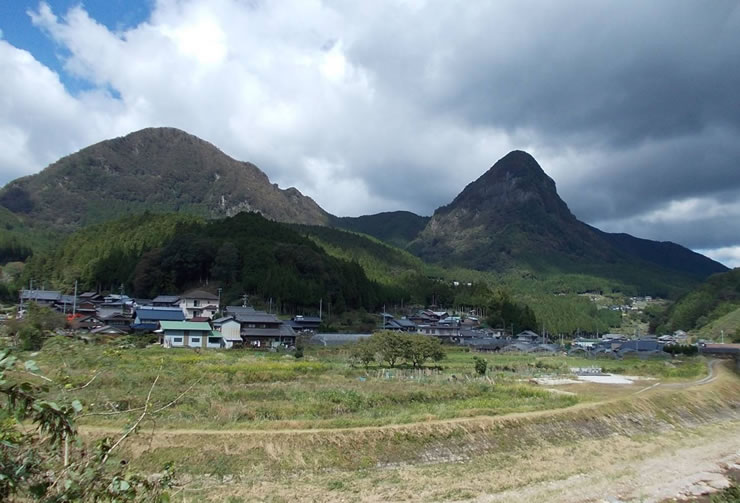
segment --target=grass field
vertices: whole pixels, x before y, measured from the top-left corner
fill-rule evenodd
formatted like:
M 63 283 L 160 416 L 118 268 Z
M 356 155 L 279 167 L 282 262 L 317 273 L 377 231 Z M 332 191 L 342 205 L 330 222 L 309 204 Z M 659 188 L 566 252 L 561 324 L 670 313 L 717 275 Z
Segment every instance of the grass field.
M 569 407 L 579 402 L 603 398 L 603 394 L 584 386 L 579 394 L 554 393 L 528 383 L 528 378 L 546 375 L 568 374 L 570 367 L 598 366 L 612 372 L 666 378 L 693 378 L 705 372 L 705 364 L 699 358 L 684 361 L 598 360 L 560 356 L 504 355 L 484 355 L 489 364 L 489 373 L 484 378 L 474 375 L 473 353 L 451 347 L 438 367 L 416 370 L 355 367 L 349 362 L 348 348 L 309 349 L 303 359 L 298 360 L 287 354 L 244 351 L 210 351 L 122 348 L 114 343 L 95 345 L 58 337 L 48 340 L 41 352 L 22 356 L 35 359 L 45 375 L 70 388 L 79 388 L 95 376 L 94 382 L 75 394 L 86 405 L 81 424 L 123 426 L 138 413 L 156 376 L 161 376 L 151 396 L 158 405 L 166 404 L 185 394 L 171 406 L 161 412 L 158 425 L 166 428 L 237 429 L 333 428 L 383 425 L 477 416 L 489 416 Z
M 485 355 L 490 370 L 485 377 L 474 376 L 473 357 L 481 355 L 450 347 L 438 367 L 389 369 L 373 366 L 367 369 L 350 365 L 348 348 L 309 348 L 301 361 L 290 355 L 236 350 L 226 351 L 121 347 L 120 342 L 92 345 L 60 337 L 49 339 L 40 352 L 19 354 L 22 359 L 34 358 L 44 375 L 71 391 L 52 391 L 80 398 L 85 407 L 78 421 L 86 443 L 104 436 L 120 437 L 139 415 L 151 389 L 153 410 L 173 404 L 148 418 L 110 461 L 138 473 L 154 474 L 171 462 L 177 475 L 176 501 L 315 501 L 462 500 L 587 473 L 584 466 L 606 470 L 614 462 L 632 463 L 662 445 L 672 449 L 692 427 L 726 420 L 737 421 L 738 378 L 724 367 L 717 379 L 703 386 L 688 385 L 705 375 L 707 366 L 702 357 L 682 360 L 619 360 L 509 354 Z M 591 366 L 652 379 L 632 385 L 575 384 L 558 387 L 559 392 L 530 383 L 532 377 L 569 375 L 569 368 Z M 616 449 L 607 458 L 601 449 Z M 579 463 L 567 461 L 577 454 Z M 672 432 L 669 442 L 662 432 Z

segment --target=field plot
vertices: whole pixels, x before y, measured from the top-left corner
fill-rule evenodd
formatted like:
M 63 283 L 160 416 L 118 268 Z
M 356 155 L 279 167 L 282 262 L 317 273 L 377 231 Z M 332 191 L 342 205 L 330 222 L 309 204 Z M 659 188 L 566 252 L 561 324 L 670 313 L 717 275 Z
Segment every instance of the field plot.
M 78 422 L 84 437 L 92 441 L 104 436 L 119 437 L 140 413 L 151 389 L 151 409 L 158 410 L 116 454 L 114 462 L 125 462 L 131 471 L 152 474 L 171 462 L 177 476 L 177 498 L 184 501 L 417 501 L 489 500 L 494 494 L 527 485 L 548 483 L 584 473 L 587 465 L 573 461 L 577 455 L 594 467 L 630 462 L 631 456 L 648 456 L 678 444 L 687 435 L 696 437 L 702 428 L 726 424 L 737 430 L 740 389 L 736 374 L 714 364 L 712 379 L 701 381 L 707 373 L 707 362 L 700 358 L 664 360 L 598 360 L 560 356 L 482 355 L 489 367 L 486 376 L 476 375 L 473 358 L 479 355 L 450 347 L 438 366 L 420 369 L 353 366 L 347 348 L 309 349 L 301 360 L 287 354 L 240 351 L 196 351 L 89 344 L 55 337 L 39 353 L 22 355 L 35 360 L 45 375 L 73 389 L 88 385 L 76 393 L 85 405 Z M 592 367 L 632 376 L 631 384 L 534 384 L 541 379 L 576 381 L 570 369 Z M 619 452 L 604 456 L 599 446 Z

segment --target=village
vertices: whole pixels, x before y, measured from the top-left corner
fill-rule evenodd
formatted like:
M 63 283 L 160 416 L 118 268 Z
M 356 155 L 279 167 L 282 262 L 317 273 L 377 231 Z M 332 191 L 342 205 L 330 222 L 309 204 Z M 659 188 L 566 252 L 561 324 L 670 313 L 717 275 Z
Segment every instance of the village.
M 222 305 L 220 296 L 201 289 L 194 289 L 179 295 L 160 295 L 152 299 L 132 298 L 123 294 L 100 294 L 96 292 L 85 292 L 78 295 L 67 295 L 57 291 L 38 289 L 24 289 L 19 293 L 18 317 L 23 317 L 30 302 L 65 314 L 69 331 L 83 338 L 93 336 L 112 338 L 125 335 L 156 336 L 156 342 L 164 348 L 190 348 L 213 349 L 248 348 L 264 350 L 294 350 L 300 338 L 302 342 L 322 346 L 333 346 L 355 342 L 370 337 L 373 333 L 322 333 L 322 312 L 315 316 L 295 315 L 289 319 L 282 319 L 274 313 L 258 310 L 249 305 L 245 295 L 241 305 Z M 514 331 L 514 327 L 494 328 L 485 326 L 475 314 L 435 309 L 415 309 L 408 314 L 399 316 L 384 312 L 378 313 L 376 331 L 384 330 L 429 336 L 449 345 L 461 346 L 477 352 L 558 353 L 620 358 L 627 356 L 649 357 L 667 357 L 673 347 L 689 344 L 688 334 L 682 330 L 660 336 L 628 335 L 618 333 L 588 334 L 568 337 L 529 330 Z

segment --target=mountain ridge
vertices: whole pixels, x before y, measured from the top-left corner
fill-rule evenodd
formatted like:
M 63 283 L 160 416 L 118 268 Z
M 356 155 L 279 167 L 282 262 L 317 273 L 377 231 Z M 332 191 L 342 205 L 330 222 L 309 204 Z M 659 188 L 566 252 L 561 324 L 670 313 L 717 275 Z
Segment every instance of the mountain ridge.
M 327 225 L 330 216 L 314 201 L 294 188 L 280 189 L 255 164 L 234 160 L 209 142 L 175 128 L 147 128 L 115 139 L 105 140 L 66 156 L 48 166 L 39 173 L 14 180 L 0 190 L 0 204 L 15 213 L 36 222 L 67 230 L 146 210 L 161 212 L 176 211 L 211 217 L 231 216 L 242 211 L 258 211 L 268 218 L 285 222 Z
M 280 189 L 254 164 L 233 159 L 208 142 L 175 128 L 148 128 L 117 138 L 100 142 L 57 160 L 39 173 L 15 180 L 0 189 L 0 205 L 11 211 L 21 224 L 9 222 L 18 229 L 51 229 L 66 232 L 128 214 L 176 212 L 210 218 L 228 217 L 244 211 L 256 211 L 269 219 L 292 224 L 328 226 L 363 233 L 409 251 L 431 264 L 498 272 L 516 269 L 547 273 L 579 273 L 639 279 L 644 271 L 667 279 L 673 272 L 682 275 L 681 280 L 699 281 L 714 273 L 728 270 L 723 265 L 674 243 L 660 243 L 623 234 L 608 234 L 578 220 L 557 193 L 556 184 L 529 153 L 519 150 L 511 151 L 463 189 L 449 204 L 439 207 L 430 218 L 405 211 L 386 212 L 358 217 L 336 217 L 323 210 L 317 203 L 294 188 Z M 7 246 L 12 252 L 25 242 L 17 240 Z

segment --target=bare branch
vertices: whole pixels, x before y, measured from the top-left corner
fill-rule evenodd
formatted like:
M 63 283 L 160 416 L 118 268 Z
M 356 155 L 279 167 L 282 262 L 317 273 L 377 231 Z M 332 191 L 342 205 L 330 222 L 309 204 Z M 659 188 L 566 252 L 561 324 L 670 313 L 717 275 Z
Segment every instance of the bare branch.
M 31 375 L 42 379 L 48 382 L 54 382 L 53 380 L 43 375 L 39 374 L 26 370 L 24 372 Z
M 72 392 L 81 390 L 89 386 L 101 373 L 102 372 L 98 372 L 85 384 L 82 386 L 75 388 L 73 388 L 66 391 L 68 391 Z
M 152 414 L 156 414 L 167 408 L 168 408 L 176 403 L 185 395 L 195 387 L 203 378 L 197 379 L 194 383 L 179 395 L 174 400 L 163 406 L 153 411 Z
M 133 432 L 134 432 L 149 412 L 149 407 L 152 393 L 160 377 L 161 367 L 157 375 L 151 386 L 146 399 L 143 412 L 135 422 L 110 448 L 102 459 L 101 464 L 105 464 L 111 453 L 115 449 Z

